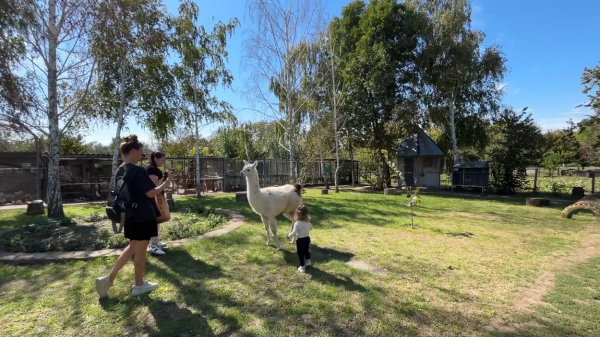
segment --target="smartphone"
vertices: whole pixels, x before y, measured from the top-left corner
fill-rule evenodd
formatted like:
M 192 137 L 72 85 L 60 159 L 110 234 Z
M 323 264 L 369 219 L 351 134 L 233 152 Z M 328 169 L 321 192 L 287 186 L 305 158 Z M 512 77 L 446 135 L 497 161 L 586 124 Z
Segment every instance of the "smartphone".
M 163 176 L 164 179 L 166 180 L 168 178 L 169 174 L 169 172 L 165 172 Z

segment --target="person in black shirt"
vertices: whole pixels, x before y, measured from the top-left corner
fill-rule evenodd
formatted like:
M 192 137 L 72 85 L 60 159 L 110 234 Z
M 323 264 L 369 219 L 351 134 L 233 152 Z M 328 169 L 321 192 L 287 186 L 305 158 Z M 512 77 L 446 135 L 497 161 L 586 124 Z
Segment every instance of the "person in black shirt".
M 141 160 L 143 145 L 138 140 L 136 135 L 129 135 L 120 146 L 123 163 L 117 170 L 115 177 L 115 191 L 119 191 L 124 198 L 129 200 L 129 204 L 132 211 L 131 217 L 124 222 L 124 236 L 130 240 L 129 245 L 122 252 L 109 275 L 96 279 L 96 290 L 101 298 L 106 296 L 120 269 L 133 257 L 134 259 L 135 281 L 133 288 L 132 295 L 137 296 L 153 291 L 158 287 L 157 283 L 148 282 L 144 278 L 147 248 L 150 238 L 157 235 L 157 224 L 156 219 L 160 214 L 153 198 L 170 185 L 170 178 L 165 179 L 160 186 L 156 186 L 143 168 L 134 164 Z M 122 184 L 127 184 L 122 188 Z
M 158 168 L 164 166 L 166 159 L 166 155 L 161 152 L 152 152 L 148 161 L 148 165 L 144 167 L 150 178 L 158 187 L 163 181 L 163 172 Z M 155 197 L 155 201 L 161 213 L 161 216 L 157 218 L 157 223 L 161 223 L 170 220 L 170 214 L 166 200 L 164 197 L 164 191 Z M 155 255 L 163 255 L 167 254 L 162 250 L 168 245 L 165 243 L 160 241 L 158 235 L 152 237 L 150 240 L 150 252 Z

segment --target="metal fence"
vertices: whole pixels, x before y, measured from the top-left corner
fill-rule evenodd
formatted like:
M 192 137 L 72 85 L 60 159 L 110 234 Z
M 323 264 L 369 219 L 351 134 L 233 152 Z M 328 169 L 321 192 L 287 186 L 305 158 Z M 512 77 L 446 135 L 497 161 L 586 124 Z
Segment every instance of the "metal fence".
M 292 163 L 297 167 L 295 176 L 291 174 L 291 161 L 282 159 L 258 159 L 257 169 L 260 179 L 260 187 L 284 185 L 294 181 L 298 181 L 306 185 L 319 185 L 324 184 L 326 178 L 329 183 L 333 183 L 336 164 L 335 160 L 330 159 L 309 164 L 298 161 Z M 241 191 L 246 189 L 246 183 L 245 178 L 241 177 L 240 173 L 244 166 L 243 162 L 229 158 L 200 157 L 200 185 L 203 192 L 213 192 L 222 191 L 226 192 Z M 196 161 L 194 157 L 179 157 L 175 158 L 167 158 L 166 170 L 172 174 L 173 185 L 177 193 L 184 194 L 193 193 L 197 185 L 196 172 Z M 355 183 L 359 183 L 358 170 L 358 161 L 344 160 L 340 162 L 339 179 L 340 184 L 351 184 L 352 167 L 355 171 Z

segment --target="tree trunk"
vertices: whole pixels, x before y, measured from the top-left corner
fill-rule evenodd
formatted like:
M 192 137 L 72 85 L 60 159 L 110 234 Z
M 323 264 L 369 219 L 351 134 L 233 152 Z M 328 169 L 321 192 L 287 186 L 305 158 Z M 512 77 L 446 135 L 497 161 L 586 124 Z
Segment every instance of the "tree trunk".
M 199 146 L 200 148 L 199 124 L 199 119 L 200 117 L 198 112 L 197 99 L 197 94 L 196 90 L 197 80 L 196 76 L 194 76 L 194 110 L 195 132 L 196 154 L 195 153 L 196 161 L 196 197 L 201 199 L 201 194 L 200 171 L 200 151 Z
M 349 153 L 351 164 L 352 169 L 351 170 L 351 178 L 352 180 L 351 185 L 354 189 L 355 185 L 355 170 L 353 156 L 353 149 L 351 141 L 349 139 L 348 143 L 349 149 Z
M 339 176 L 338 178 L 340 167 L 340 163 L 339 142 L 339 137 L 337 127 L 337 110 L 334 104 L 334 124 L 335 140 L 336 162 L 336 166 L 334 175 L 335 183 L 335 193 L 339 193 Z
M 449 106 L 449 120 L 451 135 L 452 144 L 454 159 L 454 164 L 458 164 L 460 162 L 460 158 L 457 140 L 456 131 L 455 112 L 455 108 L 454 101 L 450 99 Z
M 113 191 L 115 188 L 115 177 L 118 166 L 119 149 L 121 137 L 121 133 L 124 122 L 125 89 L 126 75 L 126 67 L 127 57 L 128 56 L 124 55 L 121 61 L 120 92 L 120 101 L 118 115 L 117 126 L 113 150 L 112 166 L 112 170 L 110 182 L 110 191 Z M 111 193 L 108 193 L 107 201 L 112 199 Z
M 319 157 L 320 163 L 321 173 L 325 186 L 326 189 L 329 189 L 328 180 L 328 178 L 325 171 L 324 158 L 323 159 L 322 141 L 321 134 L 319 126 L 315 126 L 317 131 L 318 142 L 319 146 L 318 145 L 319 153 Z
M 294 135 L 295 131 L 294 122 L 294 115 L 293 110 L 291 106 L 291 101 L 287 107 L 288 113 L 288 138 L 289 142 L 290 162 L 290 180 L 293 180 L 295 176 L 295 167 L 294 163 L 295 159 L 295 142 Z
M 49 19 L 48 24 L 48 67 L 47 78 L 48 84 L 48 113 L 49 135 L 49 152 L 48 181 L 46 201 L 48 206 L 48 217 L 53 218 L 64 217 L 61 193 L 60 178 L 60 136 L 57 94 L 57 56 L 58 34 L 56 23 L 56 0 L 48 0 Z

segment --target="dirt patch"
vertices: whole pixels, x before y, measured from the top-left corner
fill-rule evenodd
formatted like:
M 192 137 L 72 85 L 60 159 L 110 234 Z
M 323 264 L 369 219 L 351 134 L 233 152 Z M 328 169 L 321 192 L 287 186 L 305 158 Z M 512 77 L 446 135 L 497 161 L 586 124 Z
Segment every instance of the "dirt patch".
M 358 260 L 352 259 L 349 261 L 345 263 L 352 267 L 357 269 L 367 271 L 373 274 L 383 276 L 387 275 L 388 271 L 368 264 Z
M 600 230 L 596 229 L 589 232 L 581 242 L 581 248 L 575 250 L 558 252 L 552 256 L 554 268 L 547 270 L 542 270 L 534 282 L 530 287 L 523 287 L 517 288 L 516 302 L 510 307 L 508 312 L 526 314 L 532 313 L 535 306 L 544 305 L 543 297 L 551 291 L 554 287 L 556 275 L 577 265 L 583 263 L 589 259 L 600 256 Z M 511 325 L 506 323 L 501 319 L 496 316 L 484 329 L 488 331 L 495 331 L 508 333 L 517 331 L 517 329 L 524 326 L 533 327 L 538 323 L 534 321 L 516 325 Z

